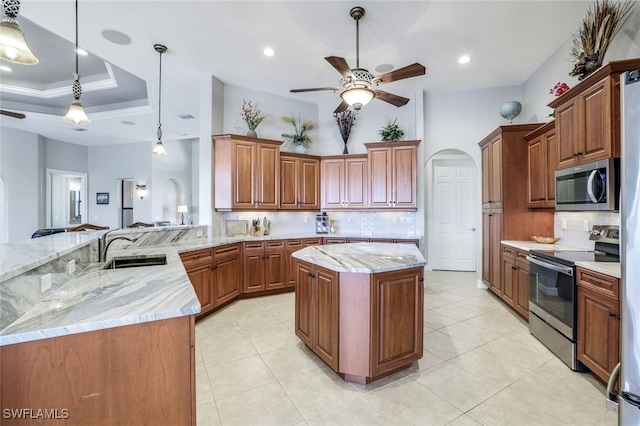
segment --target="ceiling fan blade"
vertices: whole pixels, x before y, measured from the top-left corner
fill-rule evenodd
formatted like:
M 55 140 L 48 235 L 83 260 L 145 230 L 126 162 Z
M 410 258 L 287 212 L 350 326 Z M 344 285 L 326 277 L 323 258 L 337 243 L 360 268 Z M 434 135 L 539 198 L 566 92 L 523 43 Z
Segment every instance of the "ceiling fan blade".
M 326 60 L 344 77 L 351 75 L 351 69 L 344 58 L 332 56 L 328 57 L 325 57 L 325 61 Z
M 5 110 L 0 110 L 0 114 L 15 118 L 19 119 L 23 119 L 27 116 L 25 114 L 21 113 L 14 112 Z
M 293 93 L 309 92 L 316 91 L 323 91 L 330 90 L 335 92 L 341 90 L 341 88 L 335 87 L 323 87 L 319 88 L 315 88 L 295 89 L 291 89 L 290 92 Z
M 397 107 L 403 106 L 407 104 L 410 99 L 393 94 L 384 91 L 378 90 L 374 90 L 376 97 L 381 100 L 389 103 Z
M 334 110 L 334 114 L 337 113 L 339 113 L 345 111 L 349 108 L 349 104 L 344 101 L 342 101 L 340 105 Z
M 373 82 L 376 84 L 384 84 L 395 81 L 426 74 L 426 68 L 422 65 L 418 63 L 414 63 L 414 64 L 380 75 L 374 78 Z

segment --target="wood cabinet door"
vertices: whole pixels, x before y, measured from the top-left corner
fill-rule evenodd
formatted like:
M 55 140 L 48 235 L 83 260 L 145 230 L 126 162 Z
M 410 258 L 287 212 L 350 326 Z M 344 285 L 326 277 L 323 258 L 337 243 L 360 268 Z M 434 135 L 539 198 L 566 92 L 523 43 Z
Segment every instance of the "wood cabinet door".
M 368 185 L 369 187 L 367 157 L 358 157 L 345 159 L 344 166 L 344 199 L 346 208 L 360 209 L 368 207 Z
M 212 267 L 212 274 L 214 301 L 214 305 L 217 307 L 233 299 L 241 293 L 241 274 L 242 270 L 240 254 L 235 255 L 226 257 L 216 260 L 216 265 Z
M 311 265 L 303 262 L 296 261 L 295 262 L 296 275 L 295 306 L 295 333 L 309 348 L 313 349 L 313 341 L 315 337 L 315 324 L 316 312 L 314 291 L 316 287 L 312 278 Z
M 247 293 L 251 292 L 262 291 L 266 289 L 265 283 L 264 258 L 263 260 L 264 254 L 263 250 L 258 252 L 244 252 L 243 275 L 243 291 Z
M 484 210 L 482 216 L 482 280 L 492 291 L 496 292 L 491 286 L 491 261 L 490 263 L 491 255 L 491 227 L 490 216 L 491 218 L 490 210 Z
M 344 207 L 343 203 L 344 199 L 344 179 L 345 175 L 344 170 L 345 162 L 341 159 L 323 159 L 321 162 L 322 171 L 321 176 L 321 190 L 322 192 L 321 201 L 323 209 L 340 209 Z
M 423 353 L 423 298 L 422 267 L 404 270 L 379 273 L 372 275 L 371 296 L 372 305 L 371 328 L 371 376 L 374 377 L 397 368 L 421 357 Z
M 232 152 L 232 208 L 243 209 L 250 209 L 255 208 L 255 204 L 258 200 L 255 193 L 256 167 L 256 144 L 251 142 L 233 141 Z
M 608 76 L 581 95 L 581 103 L 584 111 L 582 115 L 584 129 L 581 148 L 581 163 L 593 161 L 611 156 L 612 148 L 612 129 L 611 90 Z M 619 121 L 615 122 L 619 125 Z
M 502 296 L 501 279 L 501 258 L 502 216 L 502 212 L 492 212 L 489 216 L 490 228 L 490 245 L 489 249 L 490 253 L 490 281 L 491 285 L 490 288 L 498 295 Z
M 503 198 L 502 189 L 502 137 L 499 136 L 491 142 L 491 162 L 490 171 L 491 175 L 490 184 L 490 202 L 493 208 L 502 208 L 502 196 Z
M 201 312 L 197 316 L 201 316 L 214 308 L 214 301 L 212 289 L 210 264 L 189 270 L 187 274 L 194 288 L 196 294 L 201 305 Z
M 257 163 L 258 167 L 256 183 L 256 189 L 255 193 L 258 198 L 258 208 L 265 209 L 277 209 L 279 206 L 279 171 L 280 167 L 279 154 L 279 146 L 258 144 L 257 147 L 257 153 L 258 159 Z
M 393 197 L 392 188 L 393 177 L 392 176 L 392 148 L 371 148 L 368 150 L 369 176 L 369 206 L 373 208 L 390 208 Z
M 339 314 L 339 288 L 338 273 L 333 271 L 316 266 L 314 266 L 312 271 L 316 294 L 315 298 L 316 310 L 316 320 L 317 328 L 314 341 L 315 353 L 336 372 L 338 368 L 338 354 L 339 332 L 338 328 Z
M 542 135 L 528 142 L 528 206 L 532 208 L 540 207 L 544 207 L 545 196 L 544 192 L 545 188 L 545 179 L 547 172 L 547 168 L 544 162 L 544 152 L 543 135 Z
M 405 209 L 413 209 L 417 208 L 417 190 L 416 186 L 417 182 L 417 146 L 393 147 L 393 186 L 392 190 L 393 196 L 392 202 L 394 208 Z
M 573 98 L 555 109 L 555 122 L 557 141 L 557 159 L 559 168 L 563 168 L 570 167 L 578 163 L 578 148 L 581 137 L 580 114 L 578 102 L 578 98 Z
M 523 258 L 523 253 L 518 252 L 518 258 L 516 259 L 517 275 L 518 275 L 517 282 L 517 288 L 514 300 L 514 309 L 522 316 L 527 319 L 529 314 L 529 307 L 528 309 L 530 294 L 530 272 L 529 261 Z
M 577 341 L 578 359 L 582 362 L 597 376 L 606 383 L 613 369 L 619 361 L 619 347 L 620 319 L 619 302 L 595 292 L 578 284 L 577 298 L 578 302 L 577 307 L 578 314 L 577 323 Z
M 267 251 L 264 260 L 264 277 L 265 287 L 267 290 L 286 287 L 286 253 L 283 251 L 271 252 Z
M 491 173 L 490 169 L 491 165 L 491 144 L 488 144 L 482 147 L 481 155 L 482 189 L 482 204 L 483 208 L 490 208 Z
M 299 159 L 298 197 L 299 207 L 304 209 L 317 210 L 320 208 L 320 161 L 316 159 Z
M 303 239 L 295 239 L 293 240 L 287 240 L 286 243 L 286 272 L 287 270 L 285 286 L 288 287 L 295 287 L 296 279 L 296 264 L 295 260 L 292 256 L 292 253 L 303 248 Z
M 546 172 L 546 176 L 544 180 L 545 189 L 544 194 L 545 199 L 544 203 L 544 207 L 555 207 L 555 171 L 558 167 L 558 162 L 557 158 L 558 152 L 556 132 L 555 129 L 543 134 L 544 157 L 543 162 Z
M 287 210 L 296 210 L 299 208 L 298 189 L 300 184 L 298 180 L 299 176 L 299 170 L 298 172 L 299 163 L 296 158 L 280 156 L 280 209 Z
M 517 288 L 517 280 L 518 276 L 514 258 L 508 256 L 507 257 L 503 251 L 502 262 L 502 272 L 501 276 L 502 284 L 502 299 L 510 306 L 514 306 L 514 293 Z M 514 253 L 515 249 L 513 249 Z

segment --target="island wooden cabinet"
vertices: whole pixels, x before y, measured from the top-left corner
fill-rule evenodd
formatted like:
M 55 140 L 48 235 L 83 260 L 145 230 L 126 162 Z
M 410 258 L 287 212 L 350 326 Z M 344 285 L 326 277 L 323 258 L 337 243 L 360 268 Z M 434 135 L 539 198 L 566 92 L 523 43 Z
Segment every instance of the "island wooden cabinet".
M 280 203 L 280 146 L 283 141 L 268 140 L 236 135 L 217 135 L 212 137 L 214 142 L 215 209 L 223 211 L 238 210 L 278 210 Z
M 213 261 L 213 250 L 210 248 L 192 251 L 180 254 L 183 265 L 194 288 L 194 290 L 201 305 L 201 311 L 197 317 L 200 318 L 204 316 L 214 308 L 215 302 L 215 298 L 212 285 L 211 272 Z
M 419 140 L 408 141 L 371 143 L 365 143 L 368 153 L 369 183 L 369 208 L 394 209 L 412 211 L 417 210 L 417 147 L 420 142 Z
M 501 125 L 479 143 L 482 161 L 482 236 L 483 257 L 482 264 L 482 280 L 497 295 L 502 297 L 505 290 L 504 284 L 501 240 L 529 240 L 531 235 L 553 235 L 554 212 L 547 210 L 529 210 L 526 189 L 528 182 L 527 164 L 528 146 L 524 136 L 539 128 L 542 124 Z M 506 298 L 512 301 L 515 295 L 512 288 L 506 288 Z
M 338 273 L 315 265 L 297 261 L 296 266 L 297 276 L 295 306 L 295 334 L 334 371 L 338 371 L 339 361 L 338 353 L 339 335 L 338 325 L 339 317 L 339 291 Z
M 290 255 L 294 252 L 308 246 L 317 245 L 323 245 L 323 238 L 319 237 L 317 238 L 291 239 L 286 240 L 285 244 L 286 252 L 286 267 L 287 271 L 286 282 L 286 287 L 295 287 L 296 279 L 296 264 L 295 259 Z
M 286 261 L 285 240 L 270 240 L 264 241 L 243 242 L 244 261 L 243 266 L 243 292 L 246 293 L 256 292 L 280 288 L 284 288 L 287 282 L 286 273 Z
M 0 368 L 2 375 L 0 399 L 3 409 L 27 410 L 32 408 L 34 417 L 38 409 L 53 412 L 58 418 L 2 418 L 2 425 L 51 424 L 78 425 L 131 425 L 190 426 L 196 424 L 195 361 L 195 329 L 193 315 L 115 327 L 8 345 L 0 347 Z
M 549 106 L 555 110 L 555 122 L 557 141 L 557 154 L 558 168 L 565 168 L 610 157 L 620 157 L 620 100 L 619 77 L 622 72 L 640 68 L 640 59 L 627 59 L 629 60 L 612 61 L 602 67 L 565 93 L 551 102 Z
M 368 192 L 369 184 L 368 180 L 367 155 L 342 155 L 338 156 L 333 156 L 323 157 L 321 161 L 321 204 L 323 210 L 340 210 L 347 209 L 362 210 L 368 208 Z
M 280 210 L 320 210 L 320 157 L 311 156 L 302 154 L 282 153 L 280 157 Z
M 619 360 L 620 318 L 619 279 L 581 268 L 577 268 L 577 343 L 578 359 L 597 377 L 606 383 Z
M 557 140 L 555 126 L 555 122 L 552 121 L 529 134 L 525 136 L 528 146 L 528 208 L 555 208 L 555 171 L 558 167 L 557 156 Z

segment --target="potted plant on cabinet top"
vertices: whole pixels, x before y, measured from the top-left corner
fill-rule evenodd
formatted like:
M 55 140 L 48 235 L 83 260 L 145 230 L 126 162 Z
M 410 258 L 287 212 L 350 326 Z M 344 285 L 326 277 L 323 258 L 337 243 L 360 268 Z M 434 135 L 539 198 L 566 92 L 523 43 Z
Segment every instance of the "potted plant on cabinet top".
M 404 135 L 404 131 L 396 124 L 397 118 L 393 122 L 389 122 L 386 126 L 380 129 L 378 133 L 382 137 L 382 141 L 399 141 Z
M 305 153 L 307 149 L 311 146 L 312 138 L 305 133 L 313 128 L 313 122 L 309 119 L 302 122 L 299 117 L 297 121 L 296 121 L 292 114 L 291 116 L 283 116 L 282 120 L 287 123 L 291 124 L 294 128 L 294 134 L 282 133 L 282 137 L 290 139 L 294 146 L 293 152 L 301 153 Z
M 247 136 L 253 137 L 257 137 L 256 129 L 258 125 L 268 117 L 268 114 L 263 114 L 259 108 L 257 102 L 255 105 L 250 101 L 243 100 L 242 112 L 241 115 L 242 119 L 247 123 L 248 129 Z

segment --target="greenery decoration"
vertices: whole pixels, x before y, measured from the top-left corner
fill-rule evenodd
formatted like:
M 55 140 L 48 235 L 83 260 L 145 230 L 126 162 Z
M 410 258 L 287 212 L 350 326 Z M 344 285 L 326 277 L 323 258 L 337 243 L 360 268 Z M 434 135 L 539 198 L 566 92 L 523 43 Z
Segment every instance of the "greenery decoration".
M 602 66 L 606 50 L 628 16 L 633 6 L 633 2 L 614 2 L 610 0 L 603 0 L 594 2 L 593 9 L 589 9 L 577 34 L 573 34 L 573 46 L 570 53 L 575 59 L 576 63 L 569 76 L 577 76 L 580 81 Z
M 393 122 L 389 122 L 386 126 L 380 129 L 378 133 L 382 137 L 382 141 L 399 141 L 404 135 L 404 131 L 396 124 L 397 118 Z
M 304 121 L 301 121 L 299 116 L 297 122 L 293 115 L 289 116 L 283 116 L 282 119 L 285 122 L 291 124 L 294 128 L 294 133 L 292 134 L 284 133 L 280 135 L 285 138 L 291 139 L 293 144 L 297 145 L 301 145 L 305 147 L 305 148 L 309 148 L 312 142 L 312 138 L 305 133 L 314 128 L 312 120 L 309 119 Z
M 241 117 L 245 121 L 247 125 L 249 130 L 255 131 L 258 125 L 268 117 L 268 114 L 263 114 L 259 108 L 257 103 L 253 104 L 251 100 L 247 101 L 243 99 L 243 103 Z

